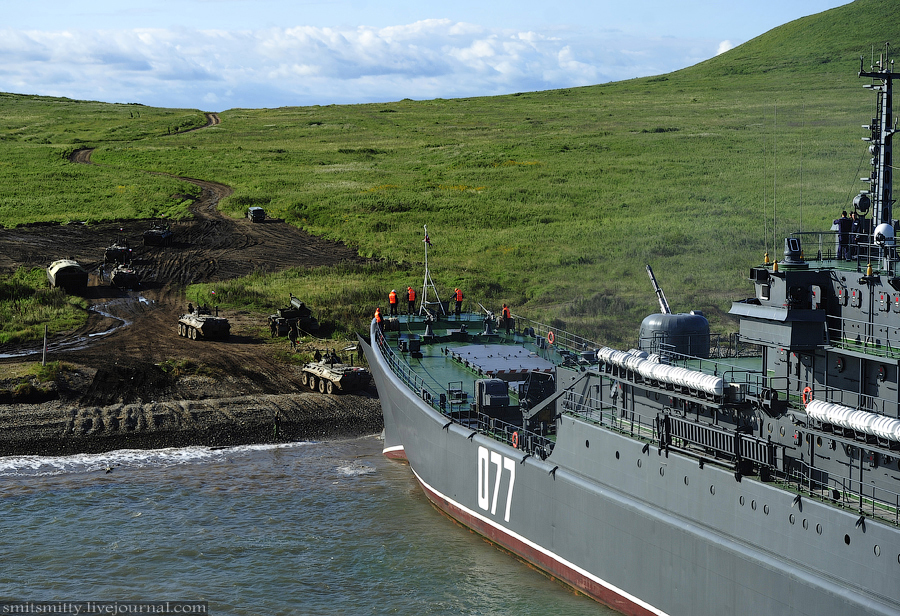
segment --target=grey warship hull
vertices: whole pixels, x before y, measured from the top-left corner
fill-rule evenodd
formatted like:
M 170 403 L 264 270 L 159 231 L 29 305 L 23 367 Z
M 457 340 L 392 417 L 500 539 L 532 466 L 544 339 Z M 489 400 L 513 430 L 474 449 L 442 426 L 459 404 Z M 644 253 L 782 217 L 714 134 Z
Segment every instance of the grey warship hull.
M 663 313 L 644 323 L 637 350 L 617 351 L 543 324 L 512 316 L 502 334 L 492 314 L 438 315 L 426 303 L 426 284 L 419 313 L 372 323 L 368 340 L 361 340 L 380 398 L 384 416 L 384 455 L 406 461 L 432 503 L 446 514 L 542 570 L 623 613 L 704 616 L 778 614 L 821 616 L 855 614 L 900 615 L 900 258 L 894 237 L 900 225 L 892 216 L 892 64 L 884 57 L 869 71 L 859 71 L 876 95 L 876 117 L 868 127 L 873 169 L 854 205 L 860 223 L 837 232 L 797 233 L 786 239 L 783 262 L 765 262 L 749 270 L 755 296 L 733 303 L 730 313 L 740 318 L 740 333 L 714 345 L 707 329 L 697 341 L 697 319 L 684 317 L 693 338 L 684 346 L 664 329 L 677 320 L 658 289 Z
M 454 519 L 566 583 L 625 614 L 700 614 L 899 614 L 896 573 L 887 576 L 883 566 L 895 571 L 900 550 L 900 534 L 895 527 L 871 523 L 861 530 L 857 514 L 806 498 L 795 504 L 796 493 L 747 477 L 738 482 L 732 469 L 661 448 L 632 435 L 640 431 L 640 418 L 631 416 L 625 422 L 601 412 L 565 414 L 558 422 L 553 449 L 544 459 L 522 442 L 513 447 L 511 432 L 501 434 L 464 419 L 456 420 L 433 403 L 434 398 L 412 388 L 414 371 L 373 326 L 372 340 L 381 341 L 364 347 L 379 393 L 385 420 L 385 456 L 406 459 L 431 502 Z M 887 559 L 873 558 L 875 545 L 891 550 Z M 599 374 L 584 386 L 597 389 Z M 422 350 L 428 353 L 442 354 L 437 346 Z M 531 436 L 518 429 L 521 441 Z

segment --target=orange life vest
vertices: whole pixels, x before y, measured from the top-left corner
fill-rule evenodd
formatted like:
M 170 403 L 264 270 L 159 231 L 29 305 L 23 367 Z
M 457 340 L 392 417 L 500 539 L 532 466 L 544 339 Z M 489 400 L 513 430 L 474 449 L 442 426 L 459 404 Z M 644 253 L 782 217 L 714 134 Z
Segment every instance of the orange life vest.
M 412 302 L 416 300 L 416 294 L 414 289 L 410 287 L 408 289 L 408 300 Z
M 397 302 L 397 296 L 396 292 L 392 291 L 389 295 L 389 300 L 390 304 L 396 304 Z
M 463 294 L 461 290 L 460 289 L 456 289 L 456 301 L 458 302 L 462 302 L 463 300 Z

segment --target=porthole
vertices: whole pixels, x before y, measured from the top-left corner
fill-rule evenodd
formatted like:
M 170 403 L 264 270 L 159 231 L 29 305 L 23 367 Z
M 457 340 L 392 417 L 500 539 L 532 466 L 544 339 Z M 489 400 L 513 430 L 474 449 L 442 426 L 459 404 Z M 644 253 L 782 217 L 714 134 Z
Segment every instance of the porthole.
M 585 443 L 585 447 L 588 448 L 589 448 L 589 440 L 586 440 Z
M 752 500 L 751 503 L 751 509 L 755 511 L 757 509 L 757 505 L 755 500 Z
M 689 485 L 689 480 L 687 476 L 685 476 L 684 479 L 684 485 L 687 486 Z
M 769 433 L 772 433 L 773 429 L 772 423 L 770 421 L 767 425 L 767 429 Z
M 876 557 L 879 557 L 881 553 L 881 549 L 879 545 L 875 545 L 874 548 L 874 553 Z
M 642 460 L 640 459 L 638 459 L 637 462 L 637 467 L 640 468 L 641 468 L 642 464 Z
M 763 510 L 764 514 L 767 515 L 769 514 L 769 507 L 768 505 L 764 505 Z
M 816 443 L 818 447 L 821 447 L 822 445 L 822 437 L 820 436 L 816 438 Z
M 789 521 L 792 526 L 795 522 L 795 516 L 794 514 L 790 514 L 789 517 Z
M 710 486 L 710 491 L 711 495 L 715 495 L 715 486 L 713 485 Z
M 664 467 L 660 467 L 659 472 L 660 476 L 664 476 L 665 472 L 665 468 Z
M 802 522 L 802 525 L 804 529 L 808 529 L 808 520 L 804 518 Z
M 785 430 L 784 426 L 780 426 L 779 431 L 780 434 L 783 438 L 785 435 Z
M 741 506 L 744 506 L 745 502 L 744 496 L 742 494 L 739 498 L 739 502 Z
M 847 534 L 845 534 L 844 539 L 844 541 L 846 545 L 850 545 L 850 536 Z
M 817 534 L 821 535 L 822 533 L 822 526 L 821 524 L 817 524 L 816 526 L 816 530 Z
M 620 454 L 619 451 L 616 451 L 615 454 L 615 458 L 618 460 L 620 458 Z

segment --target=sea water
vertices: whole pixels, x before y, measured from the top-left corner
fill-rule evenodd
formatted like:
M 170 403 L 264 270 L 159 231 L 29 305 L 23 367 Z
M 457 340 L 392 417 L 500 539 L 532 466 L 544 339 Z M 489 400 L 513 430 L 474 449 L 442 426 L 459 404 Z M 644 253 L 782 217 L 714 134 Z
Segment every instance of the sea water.
M 430 505 L 406 465 L 382 457 L 382 440 L 374 436 L 354 439 L 213 449 L 202 447 L 55 457 L 24 456 L 0 458 L 0 601 L 209 601 L 209 614 L 291 614 L 314 615 L 359 614 L 610 615 L 614 612 L 558 583 L 450 520 Z

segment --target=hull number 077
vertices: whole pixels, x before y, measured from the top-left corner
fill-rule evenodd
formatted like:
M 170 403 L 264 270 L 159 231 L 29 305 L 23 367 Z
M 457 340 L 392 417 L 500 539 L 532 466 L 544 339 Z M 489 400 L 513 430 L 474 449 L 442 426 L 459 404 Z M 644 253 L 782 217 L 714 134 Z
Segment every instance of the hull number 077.
M 502 477 L 508 470 L 508 479 L 505 492 L 505 508 L 504 521 L 509 522 L 511 504 L 515 480 L 515 472 L 516 464 L 514 460 L 501 455 L 484 447 L 478 446 L 477 475 L 478 506 L 485 511 L 490 511 L 491 515 L 496 515 L 498 499 L 501 495 Z

